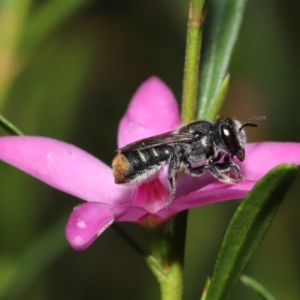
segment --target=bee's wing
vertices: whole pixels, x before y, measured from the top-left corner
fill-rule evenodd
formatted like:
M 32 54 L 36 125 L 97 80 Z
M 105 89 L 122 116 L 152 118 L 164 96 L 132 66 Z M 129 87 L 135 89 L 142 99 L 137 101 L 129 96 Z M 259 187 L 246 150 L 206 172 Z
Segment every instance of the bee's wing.
M 169 144 L 186 142 L 187 143 L 192 141 L 193 135 L 188 133 L 181 133 L 179 134 L 175 132 L 168 132 L 163 134 L 143 139 L 137 141 L 129 144 L 119 149 L 120 152 L 131 151 L 140 150 L 149 148 L 162 145 Z

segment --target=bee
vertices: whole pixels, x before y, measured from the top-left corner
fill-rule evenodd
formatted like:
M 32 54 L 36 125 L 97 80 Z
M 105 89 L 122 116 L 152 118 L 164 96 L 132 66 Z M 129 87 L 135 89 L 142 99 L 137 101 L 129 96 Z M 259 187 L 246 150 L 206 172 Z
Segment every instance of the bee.
M 174 131 L 136 141 L 125 146 L 119 149 L 117 154 L 112 163 L 112 166 L 115 183 L 120 184 L 140 184 L 156 176 L 161 169 L 168 164 L 167 174 L 170 190 L 170 196 L 166 205 L 167 206 L 174 200 L 176 189 L 176 183 L 175 179 L 176 173 L 181 167 L 185 167 L 185 172 L 193 176 L 200 176 L 206 171 L 210 172 L 214 177 L 223 182 L 234 184 L 242 181 L 242 176 L 239 166 L 231 160 L 235 157 L 242 162 L 245 158 L 245 148 L 246 140 L 244 128 L 248 126 L 257 127 L 254 122 L 267 119 L 263 116 L 252 118 L 242 123 L 235 119 L 227 118 L 220 118 L 215 123 L 204 120 L 199 120 L 183 125 Z M 234 178 L 230 177 L 230 171 L 232 171 Z

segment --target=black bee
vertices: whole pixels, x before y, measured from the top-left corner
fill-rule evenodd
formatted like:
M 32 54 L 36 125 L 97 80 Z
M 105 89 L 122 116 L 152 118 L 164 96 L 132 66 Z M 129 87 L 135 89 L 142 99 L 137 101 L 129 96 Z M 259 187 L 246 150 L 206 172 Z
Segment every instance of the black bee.
M 222 118 L 213 123 L 209 121 L 201 120 L 192 122 L 182 126 L 174 131 L 136 141 L 118 150 L 119 152 L 112 162 L 113 174 L 115 179 L 115 183 L 122 184 L 139 184 L 149 179 L 157 174 L 165 164 L 168 164 L 167 174 L 170 187 L 170 196 L 166 205 L 168 205 L 173 201 L 176 189 L 175 184 L 175 176 L 180 167 L 184 166 L 187 173 L 193 176 L 200 176 L 207 170 L 215 177 L 221 181 L 233 184 L 241 181 L 242 177 L 239 166 L 231 160 L 235 156 L 242 162 L 245 158 L 245 146 L 246 140 L 244 126 L 258 127 L 253 122 L 266 119 L 261 116 L 252 118 L 243 123 L 231 118 Z M 233 170 L 234 178 L 229 177 L 230 170 Z

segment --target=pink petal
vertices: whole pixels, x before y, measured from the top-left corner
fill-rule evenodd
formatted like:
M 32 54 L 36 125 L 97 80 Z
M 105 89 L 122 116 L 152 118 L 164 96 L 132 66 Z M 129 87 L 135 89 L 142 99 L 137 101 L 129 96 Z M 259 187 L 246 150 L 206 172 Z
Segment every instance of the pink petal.
M 240 199 L 244 198 L 257 182 L 253 181 L 248 181 L 246 180 L 241 183 L 233 185 L 234 184 L 228 184 L 221 182 L 215 180 L 214 182 L 209 184 L 206 186 L 182 196 L 175 199 L 167 208 L 160 211 L 155 214 L 165 221 L 181 211 L 196 207 L 207 205 L 223 201 Z
M 262 143 L 251 143 L 246 146 L 246 157 L 244 162 L 240 164 L 242 173 L 245 179 L 252 180 L 256 181 L 263 177 L 266 173 L 277 165 L 286 163 L 300 165 L 300 143 L 280 142 L 264 142 Z
M 214 177 L 207 171 L 204 174 L 198 177 L 195 177 L 188 174 L 184 174 L 177 179 L 176 186 L 177 186 L 176 191 L 176 198 L 180 198 L 192 192 L 194 192 L 200 190 L 209 185 L 215 182 L 219 181 Z
M 174 200 L 168 207 L 164 207 L 160 210 L 153 213 L 144 208 L 136 206 L 117 206 L 112 208 L 116 221 L 131 222 L 135 222 L 148 228 L 152 228 L 166 221 L 181 211 L 195 207 L 206 205 L 227 200 L 240 199 L 244 198 L 248 193 L 256 182 L 244 181 L 242 184 L 232 185 L 217 182 L 206 187 L 190 193 Z
M 109 205 L 101 203 L 89 202 L 91 203 L 85 203 L 79 206 L 75 207 L 70 217 L 66 227 L 66 235 L 67 239 L 72 247 L 76 250 L 84 250 L 107 228 L 114 222 L 114 215 Z
M 0 159 L 35 177 L 53 187 L 87 201 L 100 202 L 115 204 L 127 203 L 132 192 L 133 188 L 128 186 L 114 184 L 114 181 L 111 169 L 99 160 L 86 152 L 70 144 L 48 138 L 40 137 L 2 137 L 0 140 Z
M 157 213 L 152 213 L 145 209 L 145 208 L 137 206 L 117 206 L 112 208 L 113 211 L 115 216 L 115 220 L 119 222 L 133 222 L 141 225 L 150 229 L 154 228 L 169 218 L 164 218 L 160 217 Z
M 113 210 L 115 217 L 116 221 L 129 222 L 136 222 L 144 215 L 148 213 L 148 211 L 144 208 L 138 206 L 134 206 L 128 205 L 129 206 L 123 205 L 125 206 L 116 206 L 111 209 Z
M 197 191 L 188 194 L 180 198 L 175 200 L 168 208 L 160 211 L 156 214 L 163 219 L 167 219 L 171 217 L 181 211 L 195 207 L 206 205 L 214 203 L 228 200 L 241 199 L 245 197 L 251 189 L 256 182 L 250 182 L 246 181 L 241 184 L 231 185 L 218 182 L 214 185 L 213 184 L 209 186 L 205 189 L 201 189 Z
M 134 95 L 125 114 L 120 122 L 118 136 L 118 146 L 120 148 L 134 141 L 166 132 L 176 129 L 180 124 L 180 118 L 177 103 L 170 89 L 157 77 L 151 77 L 142 84 Z

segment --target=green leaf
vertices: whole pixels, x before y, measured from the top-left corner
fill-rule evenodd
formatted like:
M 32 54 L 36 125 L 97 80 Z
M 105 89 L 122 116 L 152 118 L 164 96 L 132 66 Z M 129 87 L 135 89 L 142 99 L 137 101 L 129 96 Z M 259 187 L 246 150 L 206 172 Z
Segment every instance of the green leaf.
M 212 105 L 207 118 L 211 120 L 214 120 L 217 116 L 222 106 L 222 104 L 225 99 L 229 84 L 229 74 L 227 74 L 223 81 L 221 86 L 215 98 L 211 104 Z
M 246 1 L 247 0 L 210 0 L 208 8 L 208 13 L 205 25 L 203 48 L 203 52 L 201 62 L 201 67 L 198 106 L 198 119 L 203 118 L 208 118 L 216 96 L 228 71 L 228 67 L 239 31 L 243 17 Z
M 238 208 L 229 225 L 220 249 L 206 300 L 225 300 L 229 298 L 242 273 L 253 256 L 269 228 L 271 223 L 282 200 L 292 181 L 296 175 L 298 167 L 294 165 L 280 165 L 273 169 L 264 177 L 259 181 L 248 195 L 242 202 Z
M 259 295 L 261 299 L 266 300 L 276 300 L 274 296 L 261 284 L 259 283 L 254 279 L 248 276 L 244 275 L 241 276 L 241 281 L 248 287 L 254 291 Z
M 207 292 L 208 291 L 211 280 L 210 278 L 207 278 L 207 280 L 204 287 L 201 297 L 201 299 L 199 300 L 206 300 Z

